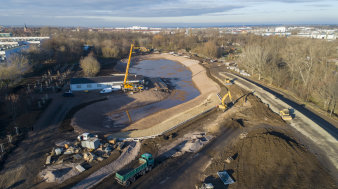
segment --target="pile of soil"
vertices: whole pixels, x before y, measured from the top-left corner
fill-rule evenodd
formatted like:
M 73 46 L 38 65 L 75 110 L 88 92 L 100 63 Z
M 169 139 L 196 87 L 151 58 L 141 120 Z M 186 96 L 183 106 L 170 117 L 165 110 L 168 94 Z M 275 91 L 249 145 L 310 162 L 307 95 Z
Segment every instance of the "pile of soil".
M 323 167 L 315 156 L 302 146 L 295 140 L 287 135 L 285 131 L 280 131 L 275 129 L 261 128 L 251 132 L 245 137 L 215 156 L 212 162 L 204 172 L 204 182 L 212 182 L 216 188 L 220 187 L 224 187 L 224 185 L 217 176 L 218 171 L 228 170 L 228 172 L 236 182 L 228 188 L 317 188 L 337 188 L 334 180 Z M 224 161 L 231 156 L 233 160 L 229 164 Z
M 78 165 L 76 164 L 71 163 L 69 164 L 62 164 L 50 166 L 47 168 L 41 171 L 39 174 L 46 182 L 52 182 L 61 183 L 70 178 L 79 174 L 80 173 L 75 167 Z
M 183 137 L 173 141 L 168 145 L 163 145 L 158 152 L 159 153 L 161 157 L 165 158 L 176 157 L 180 156 L 187 152 L 197 152 L 213 138 L 213 136 L 209 135 L 206 136 L 205 133 L 197 132 L 191 132 L 193 133 L 188 133 L 183 136 Z

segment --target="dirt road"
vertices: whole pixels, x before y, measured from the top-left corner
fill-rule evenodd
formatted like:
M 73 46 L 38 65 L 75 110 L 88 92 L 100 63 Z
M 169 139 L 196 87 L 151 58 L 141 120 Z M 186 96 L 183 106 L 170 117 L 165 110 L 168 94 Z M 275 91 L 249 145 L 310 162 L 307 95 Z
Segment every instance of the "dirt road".
M 254 91 L 254 94 L 260 98 L 264 103 L 268 104 L 271 110 L 278 114 L 281 109 L 287 108 L 291 108 L 295 109 L 295 117 L 292 121 L 287 121 L 291 126 L 305 136 L 316 145 L 324 152 L 324 155 L 328 157 L 333 166 L 328 166 L 332 172 L 337 175 L 338 173 L 338 143 L 337 139 L 338 135 L 338 131 L 336 127 L 329 125 L 331 124 L 322 119 L 311 120 L 317 117 L 312 115 L 313 113 L 304 112 L 301 107 L 293 106 L 287 103 L 286 99 L 279 96 L 273 94 L 251 82 L 233 74 L 223 72 L 223 79 L 225 79 L 224 75 L 225 76 L 235 79 L 235 84 L 249 91 Z
M 279 117 L 273 113 L 255 97 L 251 95 L 249 95 L 247 105 L 239 103 L 224 113 L 214 112 L 199 120 L 179 129 L 168 135 L 174 135 L 181 136 L 192 131 L 202 131 L 205 126 L 210 125 L 223 119 L 221 129 L 214 140 L 197 153 L 187 153 L 179 157 L 163 159 L 157 149 L 174 142 L 175 138 L 168 141 L 161 139 L 162 137 L 143 142 L 141 153 L 150 152 L 155 155 L 156 167 L 150 172 L 143 176 L 138 178 L 129 188 L 194 188 L 195 185 L 204 182 L 211 182 L 218 188 L 223 188 L 224 184 L 220 181 L 216 175 L 217 171 L 228 170 L 236 182 L 228 188 L 280 188 L 310 188 L 313 186 L 324 188 L 335 188 L 335 182 L 313 154 L 312 154 L 297 141 L 292 137 L 291 130 Z M 123 188 L 114 181 L 113 176 L 101 183 L 96 188 L 100 189 L 107 188 Z M 229 155 L 233 157 L 234 161 L 228 165 L 225 161 Z M 248 132 L 247 136 L 243 139 L 239 139 L 238 135 L 243 132 Z M 233 91 L 236 91 L 236 86 L 233 86 Z
M 161 188 L 193 188 L 195 184 L 200 183 L 200 174 L 204 171 L 203 169 L 208 163 L 210 159 L 210 155 L 216 152 L 225 148 L 229 144 L 231 140 L 235 139 L 240 133 L 240 128 L 228 127 L 223 132 L 221 135 L 204 147 L 201 151 L 196 154 L 188 154 L 180 158 L 176 161 L 170 161 L 166 164 L 160 165 L 150 173 L 146 176 L 151 177 L 151 179 L 141 178 L 136 181 L 132 188 L 154 188 L 154 186 Z

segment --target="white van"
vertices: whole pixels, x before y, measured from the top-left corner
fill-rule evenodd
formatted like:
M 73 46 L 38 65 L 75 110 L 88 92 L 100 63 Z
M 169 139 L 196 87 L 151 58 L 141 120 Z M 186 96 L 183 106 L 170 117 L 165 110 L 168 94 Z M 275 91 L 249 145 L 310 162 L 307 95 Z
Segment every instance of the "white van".
M 101 94 L 108 93 L 112 93 L 110 92 L 121 90 L 121 86 L 113 86 L 109 88 L 105 88 L 100 91 Z
M 102 94 L 106 93 L 110 93 L 114 90 L 111 88 L 105 88 L 101 90 L 100 93 Z
M 115 85 L 117 86 L 113 86 L 111 87 L 113 91 L 116 91 L 121 90 L 121 86 L 119 85 Z

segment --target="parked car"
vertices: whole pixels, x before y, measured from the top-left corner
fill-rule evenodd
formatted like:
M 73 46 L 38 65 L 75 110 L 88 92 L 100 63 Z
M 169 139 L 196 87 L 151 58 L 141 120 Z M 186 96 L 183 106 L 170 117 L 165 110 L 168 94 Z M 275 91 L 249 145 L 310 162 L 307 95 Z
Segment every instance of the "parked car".
M 67 90 L 69 91 L 65 91 L 63 95 L 63 97 L 74 97 L 74 95 L 71 90 Z

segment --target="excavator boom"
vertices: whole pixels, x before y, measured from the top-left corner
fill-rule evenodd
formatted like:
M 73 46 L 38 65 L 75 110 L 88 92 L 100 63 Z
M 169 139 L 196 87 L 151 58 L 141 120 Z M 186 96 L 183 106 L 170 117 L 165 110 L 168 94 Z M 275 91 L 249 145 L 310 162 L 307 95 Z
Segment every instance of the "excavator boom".
M 223 104 L 221 105 L 225 105 L 225 99 L 229 96 L 230 101 L 232 101 L 232 99 L 230 91 L 225 95 L 224 94 L 224 98 L 223 96 L 221 103 Z

